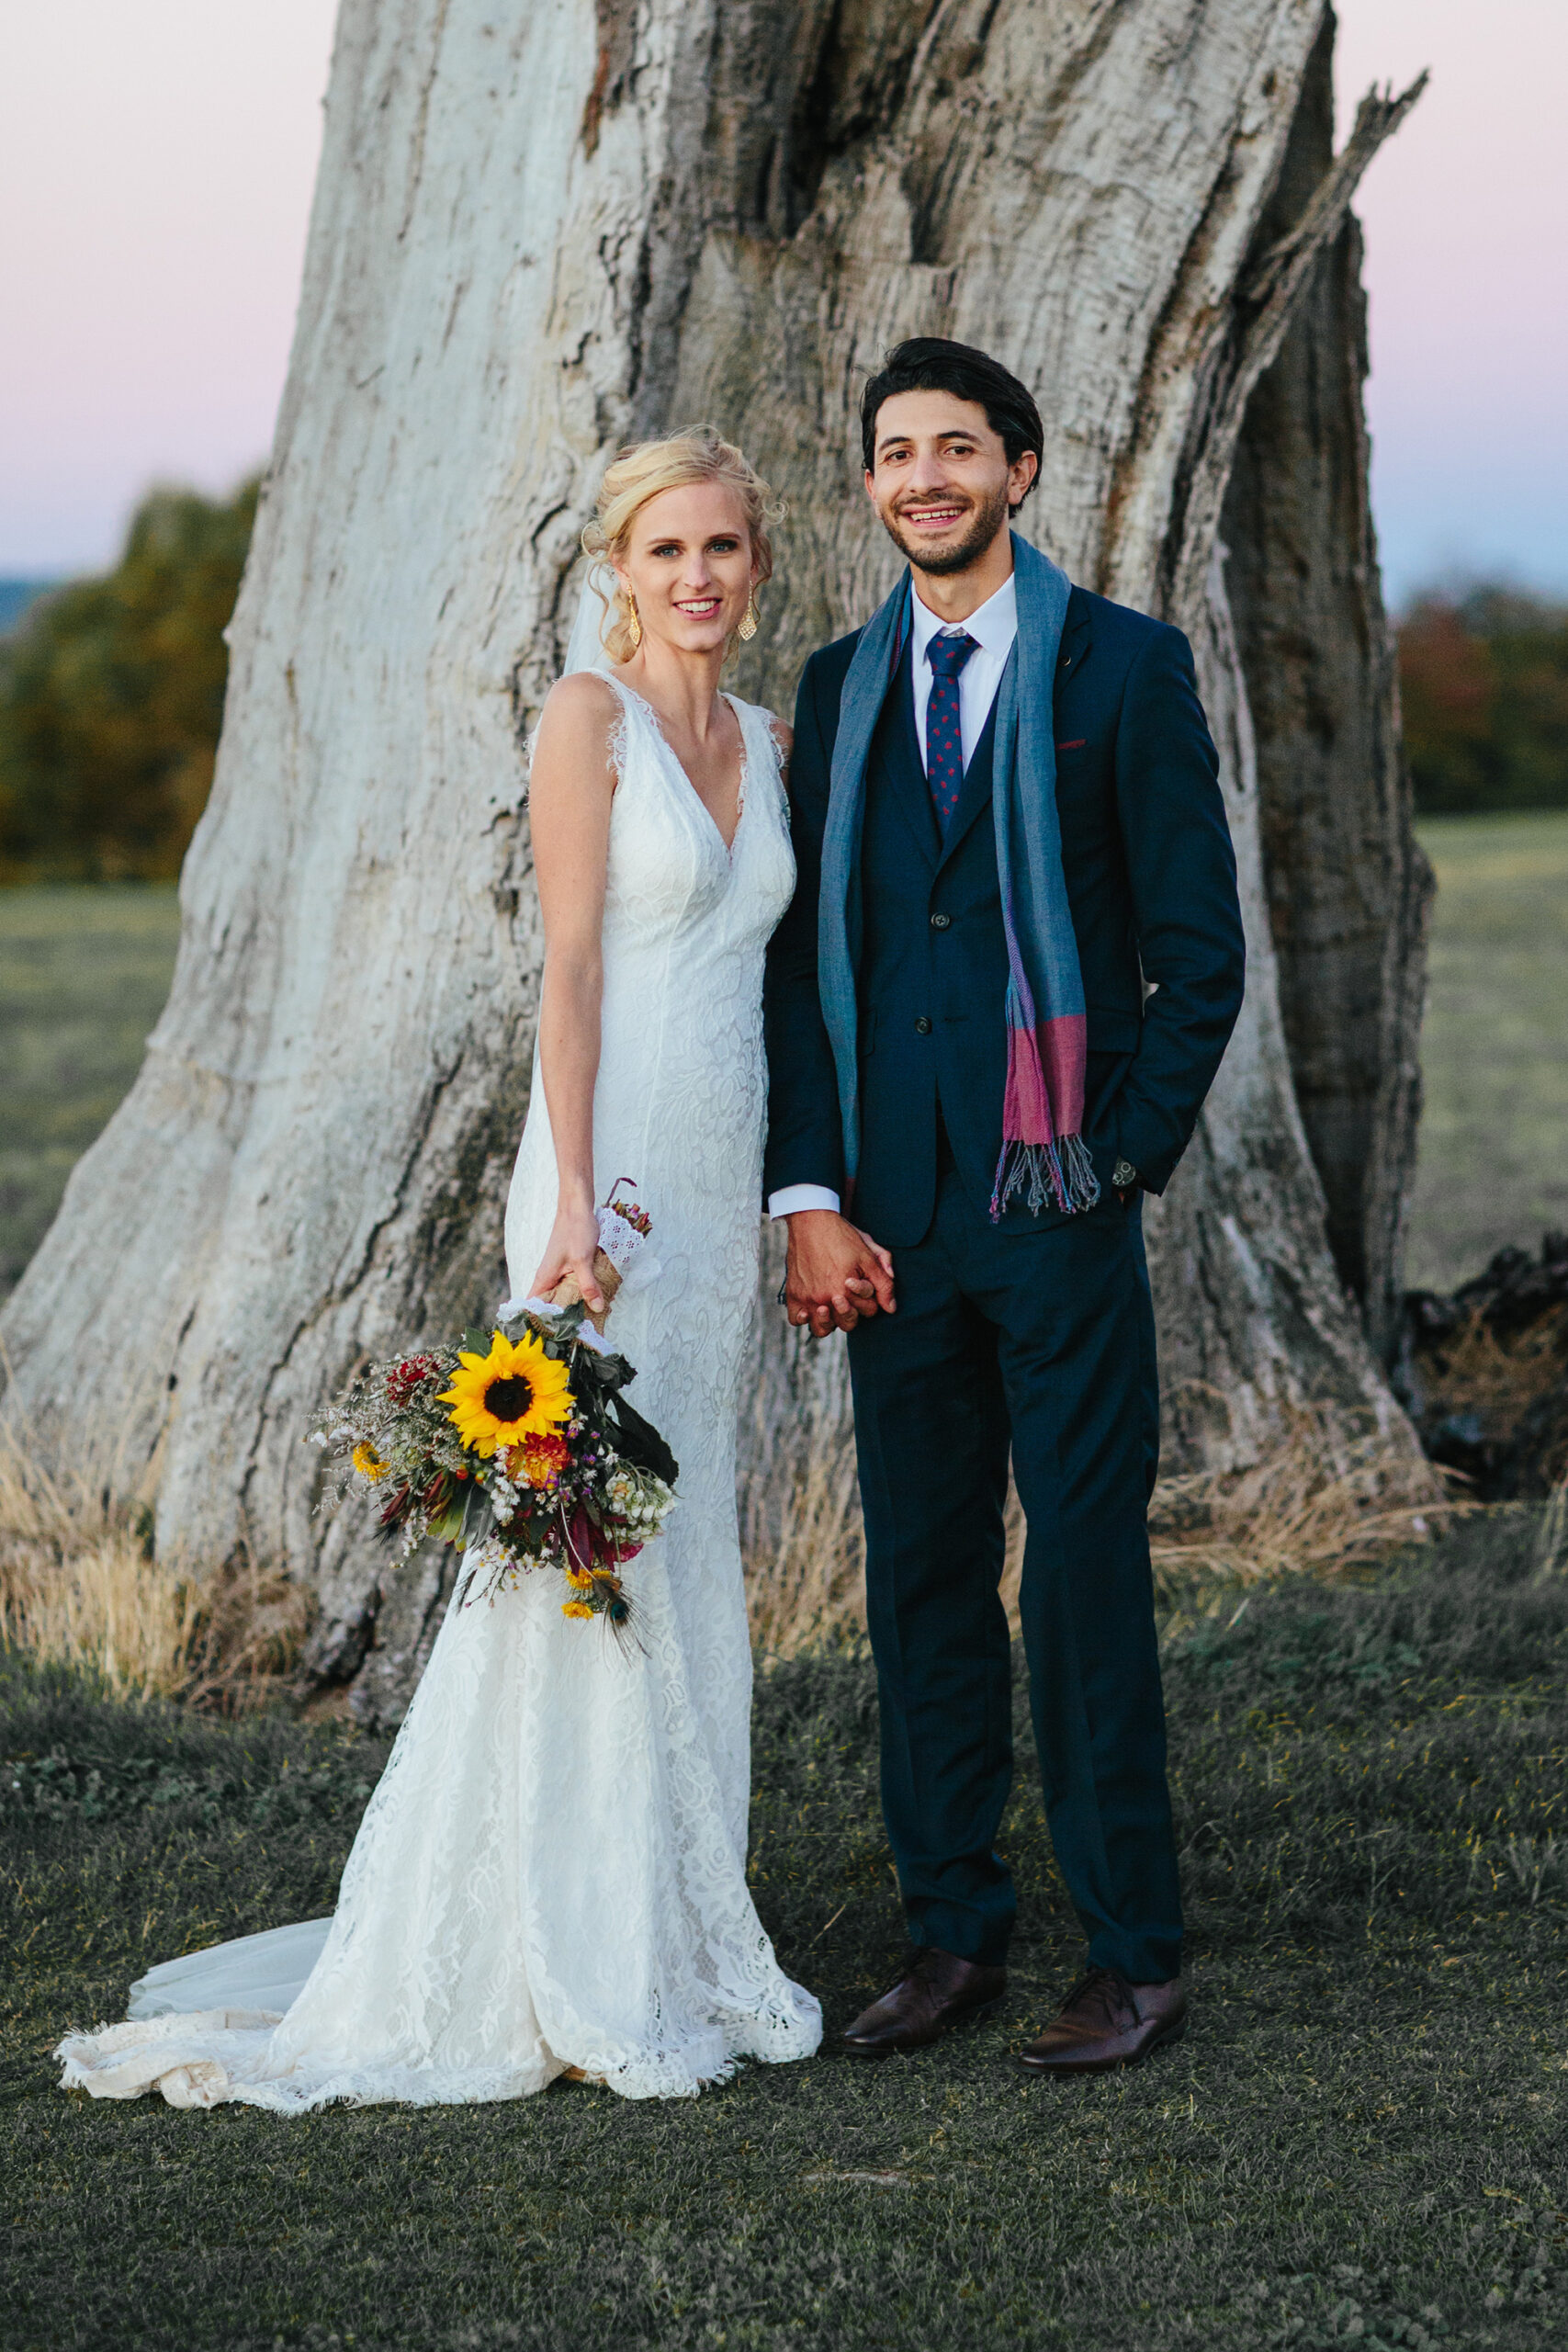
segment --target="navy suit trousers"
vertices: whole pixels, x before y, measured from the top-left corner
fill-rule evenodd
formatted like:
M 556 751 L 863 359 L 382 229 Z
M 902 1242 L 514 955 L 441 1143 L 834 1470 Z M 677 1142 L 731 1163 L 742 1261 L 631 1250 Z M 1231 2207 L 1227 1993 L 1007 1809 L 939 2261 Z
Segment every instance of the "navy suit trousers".
M 935 1213 L 922 1239 L 896 1252 L 897 1313 L 861 1323 L 849 1340 L 866 1540 L 869 1628 L 880 1684 L 883 1803 L 913 1939 L 986 1963 L 1003 1959 L 1016 1908 L 1011 1875 L 994 1849 L 1012 1770 L 1010 1634 L 998 1589 L 1004 1560 L 1003 1517 L 1010 1454 L 1029 1527 L 1019 1603 L 1046 1809 L 1058 1864 L 1088 1937 L 1091 1963 L 1116 1965 L 1134 1982 L 1165 1981 L 1179 1973 L 1182 1929 L 1145 1521 L 1156 1460 L 1158 1405 L 1153 1317 L 1138 1211 L 1108 1192 L 1096 1210 L 1023 1231 L 993 1227 L 941 1148 Z

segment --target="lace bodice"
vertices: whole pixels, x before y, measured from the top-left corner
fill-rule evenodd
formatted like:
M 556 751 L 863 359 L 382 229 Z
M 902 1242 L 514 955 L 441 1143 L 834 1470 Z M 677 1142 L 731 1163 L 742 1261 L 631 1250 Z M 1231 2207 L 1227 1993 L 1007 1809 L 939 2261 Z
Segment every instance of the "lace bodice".
M 154 1971 L 135 1992 L 133 2023 L 62 2045 L 69 2080 L 118 2097 L 159 2081 L 169 2098 L 204 2104 L 231 2097 L 288 2111 L 333 2098 L 447 2100 L 521 2096 L 574 2065 L 631 2097 L 688 2094 L 746 2054 L 782 2060 L 809 2054 L 821 2033 L 818 2004 L 780 1973 L 746 1888 L 750 1660 L 736 1521 L 735 1441 L 741 1360 L 756 1283 L 765 1080 L 761 1027 L 762 952 L 794 885 L 777 747 L 768 713 L 735 701 L 744 748 L 742 813 L 729 851 L 644 701 L 616 680 L 620 700 L 604 938 L 602 1054 L 593 1110 L 598 1196 L 628 1177 L 652 1218 L 660 1278 L 615 1302 L 611 1337 L 638 1369 L 633 1401 L 668 1437 L 681 1464 L 678 1504 L 663 1533 L 626 1571 L 637 1642 L 620 1647 L 604 1626 L 565 1621 L 552 1579 L 530 1580 L 490 1607 L 452 1608 L 349 1860 L 333 1920 L 277 1931 Z M 513 1294 L 528 1294 L 554 1217 L 558 1186 L 547 1111 L 536 1077 L 507 1206 L 506 1245 Z M 286 2006 L 276 2028 L 254 2014 Z

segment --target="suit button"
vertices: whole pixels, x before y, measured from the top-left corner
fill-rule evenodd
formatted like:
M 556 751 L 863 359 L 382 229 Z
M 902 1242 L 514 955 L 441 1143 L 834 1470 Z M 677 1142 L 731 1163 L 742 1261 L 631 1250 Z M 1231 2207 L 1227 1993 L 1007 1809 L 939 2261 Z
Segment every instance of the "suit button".
M 933 1024 L 928 1016 L 919 1016 L 916 1018 L 915 1026 L 916 1034 L 923 1036 L 931 1034 Z
M 932 913 L 930 919 L 931 928 L 940 932 L 950 928 L 952 918 L 944 912 Z

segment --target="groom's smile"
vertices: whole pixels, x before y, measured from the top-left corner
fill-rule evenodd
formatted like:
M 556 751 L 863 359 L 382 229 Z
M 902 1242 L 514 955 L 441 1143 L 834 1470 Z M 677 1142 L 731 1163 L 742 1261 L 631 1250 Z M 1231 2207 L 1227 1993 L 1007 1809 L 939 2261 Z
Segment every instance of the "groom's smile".
M 973 509 L 968 500 L 951 500 L 931 506 L 911 503 L 897 503 L 895 507 L 896 514 L 915 532 L 939 534 L 946 531 Z

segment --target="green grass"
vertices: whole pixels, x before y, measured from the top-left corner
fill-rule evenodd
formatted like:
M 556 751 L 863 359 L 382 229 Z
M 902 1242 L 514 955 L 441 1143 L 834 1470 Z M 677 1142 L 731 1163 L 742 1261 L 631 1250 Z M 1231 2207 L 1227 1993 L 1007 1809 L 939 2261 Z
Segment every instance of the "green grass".
M 137 1074 L 146 1037 L 164 1005 L 174 967 L 179 919 L 174 886 L 32 888 L 0 891 L 0 1299 L 13 1287 L 55 1215 L 72 1166 L 106 1124 Z
M 621 2352 L 641 2346 L 762 2352 L 985 2352 L 1000 2344 L 1109 2352 L 1440 2344 L 1521 2352 L 1568 2339 L 1568 1577 L 1534 1577 L 1534 1521 L 1518 1511 L 1478 1521 L 1372 1586 L 1276 1591 L 1174 1650 L 1168 1664 L 1175 1778 L 1192 1937 L 1193 2026 L 1186 2043 L 1134 2073 L 1060 2087 L 1022 2079 L 1009 2056 L 1076 1969 L 1079 1938 L 1052 1869 L 1028 1740 L 1004 1837 L 1024 1897 L 1009 2000 L 996 2020 L 908 2061 L 752 2069 L 693 2103 L 633 2105 L 564 2085 L 530 2102 L 457 2110 L 340 2109 L 287 2121 L 235 2107 L 203 2115 L 62 2097 L 45 2052 L 65 2027 L 119 2013 L 129 1979 L 157 1955 L 325 1908 L 381 1748 L 348 1731 L 268 1719 L 237 1726 L 96 1699 L 66 1679 L 12 1667 L 0 1687 L 0 1788 L 6 1951 L 0 2338 L 7 2347 L 147 2347 L 147 2352 L 409 2346 L 422 2352 Z M 863 1662 L 823 1655 L 783 1666 L 759 1680 L 752 1876 L 783 1960 L 823 1996 L 830 2034 L 892 1974 L 900 1931 L 874 1792 L 874 1693 Z
M 1505 1242 L 1537 1247 L 1543 1228 L 1568 1226 L 1568 813 L 1425 821 L 1418 830 L 1438 878 L 1422 1059 L 1426 1096 L 1407 1272 L 1410 1283 L 1447 1289 L 1473 1273 Z

